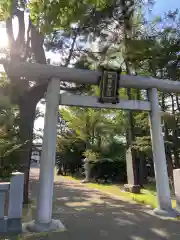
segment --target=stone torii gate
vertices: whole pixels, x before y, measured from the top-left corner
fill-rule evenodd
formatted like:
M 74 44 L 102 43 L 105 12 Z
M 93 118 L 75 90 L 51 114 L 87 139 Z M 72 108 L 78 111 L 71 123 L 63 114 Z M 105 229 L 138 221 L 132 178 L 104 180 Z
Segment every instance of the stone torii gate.
M 48 87 L 46 97 L 46 109 L 44 131 L 42 153 L 40 164 L 40 181 L 37 205 L 36 218 L 33 222 L 26 224 L 26 228 L 32 231 L 46 231 L 59 228 L 65 229 L 63 225 L 60 221 L 52 219 L 52 205 L 53 187 L 56 145 L 56 129 L 58 108 L 59 104 L 63 105 L 76 106 L 125 109 L 136 110 L 145 110 L 150 112 L 150 123 L 154 164 L 156 181 L 158 204 L 158 208 L 154 211 L 158 214 L 169 216 L 176 216 L 177 212 L 172 208 L 167 169 L 165 151 L 161 125 L 160 113 L 158 95 L 158 90 L 165 92 L 180 92 L 180 82 L 167 80 L 161 80 L 150 77 L 127 75 L 121 75 L 120 87 L 131 88 L 145 89 L 148 91 L 149 99 L 148 101 L 122 100 L 117 104 L 102 104 L 97 101 L 97 97 L 62 94 L 60 97 L 60 82 L 63 81 L 97 85 L 101 73 L 93 71 L 67 68 L 56 66 L 33 63 L 9 63 L 9 71 L 11 76 L 24 77 L 39 77 L 49 79 Z

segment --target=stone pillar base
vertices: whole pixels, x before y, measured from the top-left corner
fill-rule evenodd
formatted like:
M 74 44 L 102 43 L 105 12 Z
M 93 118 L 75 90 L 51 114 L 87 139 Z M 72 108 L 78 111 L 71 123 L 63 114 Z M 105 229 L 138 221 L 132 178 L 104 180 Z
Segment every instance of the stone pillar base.
M 179 216 L 180 216 L 180 211 L 179 213 L 176 209 L 170 208 L 166 210 L 160 209 L 161 208 L 157 208 L 153 210 L 153 213 L 158 216 L 165 217 L 175 218 Z
M 22 232 L 22 227 L 21 220 L 20 218 L 14 219 L 8 219 L 6 216 L 4 219 L 0 219 L 0 235 L 5 234 L 5 235 L 10 234 L 18 234 Z
M 66 229 L 64 225 L 62 224 L 60 220 L 52 219 L 53 220 L 49 223 L 43 223 L 45 224 L 40 223 L 35 222 L 37 221 L 32 221 L 27 223 L 23 223 L 22 228 L 22 232 L 45 232 L 58 230 L 61 231 L 66 231 Z
M 137 185 L 125 184 L 124 187 L 124 191 L 137 194 L 140 194 L 140 188 L 141 190 L 140 185 Z
M 86 179 L 85 179 L 80 182 L 82 183 L 90 183 L 90 180 Z

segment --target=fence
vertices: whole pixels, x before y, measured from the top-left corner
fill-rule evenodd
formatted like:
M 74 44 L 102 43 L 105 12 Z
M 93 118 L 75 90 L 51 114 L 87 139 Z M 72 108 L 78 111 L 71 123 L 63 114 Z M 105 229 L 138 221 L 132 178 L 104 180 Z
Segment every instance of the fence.
M 22 230 L 22 226 L 21 222 L 23 203 L 23 198 L 24 178 L 24 174 L 19 172 L 12 173 L 12 174 L 10 182 L 4 182 L 0 183 L 0 234 L 13 233 L 20 233 Z

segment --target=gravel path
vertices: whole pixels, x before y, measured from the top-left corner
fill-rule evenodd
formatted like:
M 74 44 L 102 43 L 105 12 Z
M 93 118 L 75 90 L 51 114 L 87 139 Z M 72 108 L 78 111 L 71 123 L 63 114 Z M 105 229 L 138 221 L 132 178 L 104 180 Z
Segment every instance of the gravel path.
M 137 204 L 133 204 L 110 196 L 98 191 L 87 188 L 87 186 L 73 181 L 70 181 L 62 177 L 58 182 L 56 181 L 54 185 L 54 195 L 53 218 L 60 219 L 66 227 L 67 231 L 62 233 L 58 232 L 51 233 L 41 239 L 47 239 L 78 240 L 99 240 L 101 239 L 116 240 L 120 239 L 125 240 L 160 240 L 169 239 L 171 240 L 180 239 L 180 221 L 163 220 L 148 213 L 147 209 Z M 31 169 L 31 194 L 33 198 L 36 196 L 38 189 L 38 180 L 39 169 Z M 31 208 L 31 214 L 26 214 L 31 217 L 33 217 L 35 208 Z M 31 239 L 37 239 L 34 235 Z

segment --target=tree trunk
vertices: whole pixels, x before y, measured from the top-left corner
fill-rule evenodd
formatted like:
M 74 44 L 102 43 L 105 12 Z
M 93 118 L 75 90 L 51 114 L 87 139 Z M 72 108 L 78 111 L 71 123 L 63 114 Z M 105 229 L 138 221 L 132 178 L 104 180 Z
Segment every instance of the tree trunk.
M 24 203 L 28 203 L 29 197 L 28 199 L 29 179 L 29 174 L 31 157 L 31 153 L 33 137 L 33 129 L 35 117 L 36 110 L 36 106 L 40 99 L 43 97 L 47 87 L 47 83 L 40 85 L 34 87 L 20 98 L 19 101 L 20 116 L 19 129 L 19 136 L 22 143 L 25 143 L 22 148 L 19 156 L 21 165 L 21 171 L 24 172 L 25 176 L 24 185 Z
M 174 115 L 175 119 L 175 126 L 173 128 L 173 132 L 172 130 L 173 136 L 173 145 L 174 161 L 174 165 L 177 169 L 179 167 L 180 163 L 179 159 L 178 146 L 179 145 L 178 142 L 179 142 L 178 135 L 178 119 L 176 119 L 175 114 L 175 104 L 174 95 L 171 95 L 172 107 L 172 114 Z M 176 95 L 176 102 L 178 108 L 180 106 L 178 106 L 179 104 L 178 97 Z
M 128 149 L 131 148 L 131 152 L 130 150 L 132 157 L 128 159 L 127 160 L 127 164 L 129 164 L 128 161 L 130 161 L 131 158 L 132 163 L 132 169 L 134 181 L 134 185 L 139 185 L 139 179 L 140 181 L 139 174 L 139 163 L 140 163 L 137 152 L 135 149 L 132 149 L 132 145 L 135 140 L 134 123 L 134 119 L 132 111 L 128 111 L 127 113 L 128 123 L 128 127 L 126 137 L 127 145 Z M 131 89 L 127 89 L 127 92 L 128 100 L 131 100 Z M 128 179 L 133 177 L 128 176 Z M 128 182 L 129 184 L 129 179 Z
M 146 157 L 144 153 L 140 153 L 140 165 L 139 170 L 140 168 L 139 174 L 139 178 L 140 186 L 143 187 L 143 185 L 148 183 L 147 178 L 147 170 L 146 161 Z
M 139 184 L 142 188 L 145 183 L 146 185 L 148 181 L 147 180 L 147 170 L 146 161 L 146 157 L 144 153 L 139 153 L 139 183 Z M 140 89 L 136 89 L 136 100 L 140 101 L 141 99 L 141 91 Z M 137 165 L 138 163 L 138 162 L 136 163 Z
M 164 120 L 164 140 L 166 143 L 165 148 L 167 163 L 168 174 L 169 178 L 172 178 L 173 174 L 173 161 L 171 151 L 171 147 L 169 145 L 170 138 L 169 135 L 167 123 Z M 165 95 L 166 94 L 162 93 L 162 98 L 161 96 L 162 102 L 162 111 L 165 111 L 166 110 L 165 101 Z
M 179 149 L 178 145 L 179 147 L 178 131 L 177 132 L 178 127 L 176 123 L 176 127 L 177 128 L 173 129 L 173 146 L 174 162 L 174 166 L 175 168 L 179 168 L 180 167 L 179 154 L 178 147 Z
M 27 99 L 23 98 L 19 105 L 20 109 L 20 125 L 19 123 L 20 133 L 19 131 L 20 138 L 22 142 L 25 142 L 25 144 L 22 149 L 20 153 L 20 159 L 21 167 L 21 171 L 24 172 L 24 203 L 28 203 L 28 197 L 29 177 L 29 173 L 31 157 L 32 142 L 33 136 L 33 127 L 35 116 L 36 105 L 34 102 L 30 102 L 29 99 Z
M 127 146 L 128 150 L 132 145 L 135 140 L 134 123 L 133 111 L 127 111 L 128 127 L 126 134 L 126 138 Z M 140 162 L 138 157 L 136 156 L 138 155 L 136 150 L 134 149 L 133 149 L 130 151 L 132 156 L 128 159 L 131 159 L 132 163 L 132 168 L 133 176 L 134 180 L 133 180 L 135 185 L 139 185 L 139 178 L 140 180 L 139 173 L 139 164 Z M 125 58 L 125 61 L 126 71 L 129 76 L 131 74 L 128 59 Z M 126 29 L 124 29 L 125 46 L 126 52 L 128 48 L 127 39 L 128 41 L 128 35 Z M 127 88 L 126 92 L 127 94 L 128 100 L 131 100 L 132 98 L 132 90 L 131 88 Z M 132 178 L 131 174 L 128 173 L 128 179 Z M 125 3 L 126 2 L 123 2 L 123 6 Z M 129 179 L 128 182 L 129 184 Z M 127 163 L 128 165 L 128 162 Z

